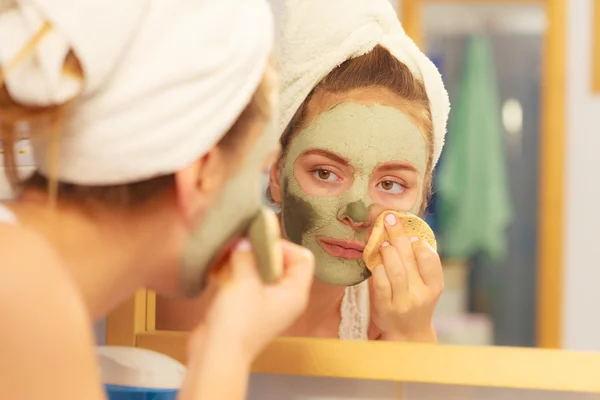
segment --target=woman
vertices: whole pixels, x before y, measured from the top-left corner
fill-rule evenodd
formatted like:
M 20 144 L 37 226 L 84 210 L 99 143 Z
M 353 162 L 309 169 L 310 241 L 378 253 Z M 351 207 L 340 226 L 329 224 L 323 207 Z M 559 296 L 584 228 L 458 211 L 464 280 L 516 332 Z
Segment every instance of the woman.
M 313 268 L 311 254 L 292 244 L 282 243 L 285 276 L 272 286 L 260 282 L 249 241 L 238 236 L 258 209 L 260 193 L 251 194 L 277 147 L 277 135 L 264 127 L 270 116 L 273 95 L 272 72 L 268 63 L 273 25 L 268 7 L 262 0 L 223 0 L 202 2 L 136 1 L 123 2 L 90 0 L 73 3 L 38 0 L 5 4 L 0 11 L 0 85 L 0 120 L 6 172 L 19 190 L 17 199 L 0 205 L 0 318 L 3 322 L 0 332 L 0 399 L 104 399 L 94 348 L 91 324 L 144 286 L 167 296 L 197 295 L 213 260 L 223 259 L 220 279 L 209 279 L 202 321 L 193 330 L 189 346 L 189 366 L 180 398 L 243 399 L 252 359 L 301 312 L 305 304 Z M 13 147 L 23 123 L 29 127 L 38 172 L 21 183 L 14 165 Z M 232 185 L 240 185 L 239 170 L 243 165 L 247 206 L 241 209 L 225 195 Z M 213 231 L 220 242 L 202 243 L 205 231 Z M 216 215 L 227 215 L 218 226 L 205 223 Z M 235 243 L 232 252 L 222 250 Z
M 325 9 L 318 0 L 289 0 L 284 11 L 280 55 L 282 86 L 280 119 L 282 156 L 271 170 L 270 191 L 273 200 L 280 205 L 283 230 L 288 239 L 311 250 L 316 258 L 316 273 L 307 310 L 285 334 L 294 336 L 331 337 L 436 342 L 436 335 L 432 325 L 433 310 L 443 289 L 442 267 L 437 253 L 424 241 L 407 237 L 402 225 L 391 213 L 385 216 L 385 227 L 391 239 L 379 249 L 384 262 L 370 273 L 361 257 L 377 216 L 388 210 L 422 213 L 425 208 L 432 180 L 432 172 L 441 152 L 449 107 L 447 95 L 438 71 L 405 34 L 391 5 L 385 0 L 331 0 Z
M 316 257 L 316 273 L 307 310 L 285 334 L 291 336 L 436 342 L 436 335 L 432 325 L 433 310 L 443 289 L 443 279 L 440 259 L 434 250 L 424 242 L 406 237 L 400 224 L 390 216 L 386 228 L 392 238 L 381 251 L 385 264 L 374 269 L 372 278 L 361 257 L 376 217 L 387 210 L 408 211 L 417 214 L 425 209 L 432 179 L 432 173 L 442 149 L 449 106 L 447 94 L 438 71 L 405 34 L 388 0 L 287 0 L 283 15 L 279 57 L 281 73 L 280 124 L 282 155 L 270 171 L 270 191 L 271 199 L 280 206 L 283 231 L 288 239 L 311 250 Z M 157 309 L 157 324 L 161 321 L 161 329 L 189 330 L 196 320 L 193 302 Z

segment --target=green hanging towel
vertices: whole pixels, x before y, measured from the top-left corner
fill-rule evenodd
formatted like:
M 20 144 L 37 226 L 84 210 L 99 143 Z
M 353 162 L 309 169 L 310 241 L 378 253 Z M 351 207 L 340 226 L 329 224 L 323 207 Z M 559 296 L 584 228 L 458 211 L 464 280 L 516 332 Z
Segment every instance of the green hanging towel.
M 444 158 L 438 174 L 437 188 L 439 220 L 441 235 L 441 250 L 444 257 L 454 259 L 467 259 L 480 252 L 497 261 L 502 259 L 507 255 L 506 230 L 511 220 L 512 212 L 507 178 L 506 161 L 499 96 L 491 44 L 488 38 L 481 34 L 468 38 L 465 59 L 460 80 L 452 106 L 453 111 L 449 123 L 448 136 L 444 152 Z

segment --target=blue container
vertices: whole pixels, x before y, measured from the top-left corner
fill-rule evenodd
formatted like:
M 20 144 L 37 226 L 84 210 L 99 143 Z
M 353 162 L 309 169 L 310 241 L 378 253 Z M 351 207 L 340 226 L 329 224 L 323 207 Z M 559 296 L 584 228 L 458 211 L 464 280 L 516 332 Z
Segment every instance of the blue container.
M 157 389 L 134 387 L 114 385 L 104 385 L 107 393 L 108 400 L 176 400 L 178 391 L 171 389 Z
M 100 346 L 97 348 L 103 384 L 109 400 L 175 400 L 185 375 L 185 366 L 177 361 L 157 352 L 132 347 Z

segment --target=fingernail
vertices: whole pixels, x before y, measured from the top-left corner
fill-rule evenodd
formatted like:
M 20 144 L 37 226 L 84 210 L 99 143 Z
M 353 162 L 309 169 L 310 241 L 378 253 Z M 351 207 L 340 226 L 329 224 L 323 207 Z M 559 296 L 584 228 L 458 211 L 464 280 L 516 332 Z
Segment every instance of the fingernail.
M 311 259 L 314 258 L 314 255 L 312 251 L 307 248 L 303 247 L 302 250 L 306 257 L 311 258 Z
M 394 215 L 390 213 L 385 216 L 385 220 L 388 225 L 393 226 L 395 225 L 397 221 L 395 215 Z
M 420 240 L 419 239 L 418 237 L 411 237 L 410 240 L 411 243 L 414 243 Z
M 252 246 L 250 242 L 247 238 L 242 238 L 237 244 L 235 250 L 238 251 L 250 251 L 252 248 Z
M 386 241 L 384 241 L 381 245 L 382 248 L 386 247 L 390 245 L 390 243 Z

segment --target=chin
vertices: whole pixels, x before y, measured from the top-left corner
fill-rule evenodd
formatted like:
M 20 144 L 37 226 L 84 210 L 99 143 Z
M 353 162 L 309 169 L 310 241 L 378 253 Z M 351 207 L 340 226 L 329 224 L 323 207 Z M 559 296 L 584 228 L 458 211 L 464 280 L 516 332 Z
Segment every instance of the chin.
M 315 268 L 315 278 L 322 282 L 330 285 L 347 287 L 354 286 L 363 282 L 372 275 L 362 260 L 351 260 L 336 258 L 330 256 L 326 257 L 314 257 L 322 262 L 317 261 Z

